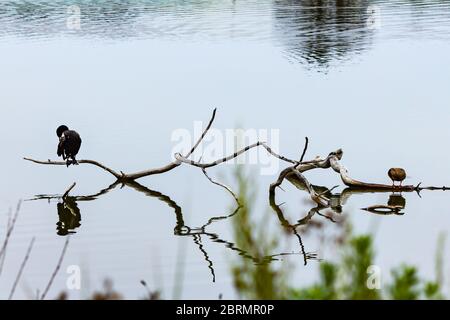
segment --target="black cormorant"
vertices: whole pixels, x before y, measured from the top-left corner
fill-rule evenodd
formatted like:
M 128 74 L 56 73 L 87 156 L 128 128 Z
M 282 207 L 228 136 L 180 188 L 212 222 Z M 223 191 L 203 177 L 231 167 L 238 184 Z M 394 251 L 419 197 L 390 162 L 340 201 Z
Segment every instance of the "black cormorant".
M 67 160 L 67 167 L 71 164 L 78 164 L 76 160 L 76 156 L 79 151 L 82 141 L 79 134 L 75 130 L 70 130 L 66 125 L 62 125 L 57 128 L 56 132 L 59 140 L 57 151 L 57 156 L 62 156 L 64 160 Z

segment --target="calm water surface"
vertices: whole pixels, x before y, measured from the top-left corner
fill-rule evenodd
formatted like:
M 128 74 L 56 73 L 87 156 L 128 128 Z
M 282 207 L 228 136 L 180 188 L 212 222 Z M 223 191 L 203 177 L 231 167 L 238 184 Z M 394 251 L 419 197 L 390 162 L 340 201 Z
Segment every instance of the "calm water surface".
M 0 135 L 2 174 L 0 181 L 0 236 L 6 229 L 9 208 L 14 208 L 18 199 L 29 199 L 40 194 L 60 194 L 76 180 L 72 195 L 94 195 L 114 183 L 112 177 L 95 168 L 84 165 L 67 168 L 35 165 L 21 160 L 25 155 L 41 159 L 55 158 L 57 140 L 54 131 L 63 122 L 81 132 L 83 143 L 80 158 L 95 159 L 127 173 L 169 163 L 175 144 L 170 137 L 176 129 L 194 130 L 194 121 L 207 121 L 214 106 L 219 108 L 215 127 L 222 130 L 240 127 L 255 129 L 279 129 L 279 152 L 296 159 L 301 151 L 304 135 L 311 138 L 308 157 L 323 156 L 340 147 L 345 151 L 342 161 L 356 179 L 388 183 L 386 172 L 392 166 L 404 166 L 408 172 L 406 183 L 450 184 L 449 122 L 450 80 L 450 1 L 442 1 L 22 1 L 0 1 Z M 57 226 L 59 212 L 74 231 L 61 269 L 47 297 L 53 297 L 66 288 L 67 266 L 78 265 L 82 270 L 82 289 L 68 292 L 73 299 L 82 298 L 100 287 L 105 278 L 113 279 L 115 288 L 129 298 L 144 297 L 145 290 L 138 281 L 144 279 L 152 289 L 160 289 L 164 298 L 235 298 L 230 269 L 239 252 L 233 249 L 232 218 L 217 220 L 198 232 L 212 217 L 232 214 L 234 201 L 226 192 L 208 182 L 199 170 L 184 165 L 169 173 L 140 180 L 141 186 L 118 186 L 90 201 L 78 201 L 64 208 L 55 200 L 24 201 L 8 247 L 0 281 L 1 298 L 6 298 L 32 236 L 37 239 L 14 298 L 31 298 L 45 287 L 66 239 L 67 230 Z M 433 279 L 435 250 L 439 233 L 450 230 L 448 193 L 423 191 L 421 199 L 414 193 L 405 194 L 405 215 L 379 216 L 359 209 L 388 201 L 389 194 L 351 195 L 342 213 L 353 223 L 356 233 L 375 232 L 377 260 L 387 278 L 390 268 L 404 261 L 418 266 L 423 276 Z M 268 205 L 267 188 L 278 174 L 261 175 L 257 165 L 248 165 L 256 173 L 252 188 L 258 193 L 253 218 L 281 239 L 278 252 L 299 252 L 297 238 L 285 233 Z M 323 229 L 306 233 L 302 239 L 307 250 L 326 260 L 336 257 L 330 237 L 337 227 L 319 215 L 311 220 L 325 224 Z M 310 210 L 305 194 L 286 183 L 278 198 L 289 219 L 297 221 Z M 316 280 L 317 262 L 311 261 L 304 267 L 302 255 L 290 255 L 272 263 L 293 265 L 293 284 L 301 286 Z M 342 183 L 332 171 L 319 171 L 306 174 L 314 184 L 330 186 Z M 223 165 L 208 171 L 236 188 L 232 175 L 233 165 Z M 66 28 L 71 4 L 80 7 L 81 30 Z

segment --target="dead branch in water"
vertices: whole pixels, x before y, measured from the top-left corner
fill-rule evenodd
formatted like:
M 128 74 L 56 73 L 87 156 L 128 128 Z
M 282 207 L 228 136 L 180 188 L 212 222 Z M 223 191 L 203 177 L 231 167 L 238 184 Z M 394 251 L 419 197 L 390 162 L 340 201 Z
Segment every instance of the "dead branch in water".
M 179 161 L 175 161 L 168 164 L 162 167 L 156 168 L 151 169 L 133 173 L 127 174 L 122 171 L 118 172 L 97 161 L 93 160 L 76 160 L 80 164 L 90 164 L 100 168 L 106 171 L 115 177 L 117 180 L 122 182 L 127 181 L 133 181 L 143 177 L 164 173 L 169 171 L 177 167 L 181 164 Z M 195 150 L 201 142 L 207 133 L 211 126 L 215 118 L 216 110 L 214 108 L 212 116 L 207 126 L 198 140 L 185 157 L 189 157 Z M 66 161 L 53 161 L 49 159 L 46 161 L 37 160 L 30 158 L 24 157 L 23 159 L 37 164 L 48 165 L 56 165 L 60 166 L 62 165 L 66 166 Z
M 297 172 L 302 173 L 314 169 L 331 169 L 340 175 L 341 179 L 345 185 L 352 189 L 360 189 L 366 191 L 381 192 L 385 191 L 400 192 L 408 192 L 426 190 L 444 190 L 442 191 L 450 190 L 450 187 L 435 187 L 431 186 L 425 187 L 420 187 L 420 182 L 417 186 L 411 185 L 399 185 L 364 182 L 357 180 L 351 177 L 347 169 L 340 163 L 343 153 L 342 149 L 331 152 L 326 158 L 317 158 L 313 160 L 300 162 L 295 166 L 286 169 L 281 172 L 277 181 L 271 185 L 271 189 L 277 186 L 281 185 L 282 181 L 286 178 L 289 180 L 294 175 L 298 176 Z M 299 180 L 305 180 L 304 178 Z
M 108 172 L 113 175 L 116 179 L 121 179 L 123 176 L 112 169 L 104 165 L 99 162 L 92 160 L 77 160 L 78 164 L 90 164 L 98 167 Z M 30 158 L 24 157 L 23 159 L 37 164 L 48 165 L 66 166 L 68 164 L 64 161 L 53 161 L 49 159 L 46 161 L 37 160 Z
M 251 149 L 256 147 L 261 146 L 265 148 L 269 154 L 281 160 L 297 165 L 299 162 L 290 159 L 276 153 L 265 143 L 259 141 L 250 145 L 249 145 L 233 154 L 218 160 L 208 163 L 203 163 L 197 162 L 193 160 L 188 159 L 179 153 L 175 153 L 175 158 L 179 161 L 187 164 L 201 168 L 209 168 L 217 165 L 231 160 L 237 157 Z
M 281 187 L 282 182 L 290 175 L 294 175 L 297 179 L 301 181 L 310 195 L 311 200 L 318 204 L 319 206 L 326 207 L 329 205 L 329 199 L 325 197 L 323 193 L 317 193 L 307 179 L 302 173 L 302 171 L 306 171 L 315 167 L 321 164 L 318 160 L 317 164 L 312 164 L 310 160 L 307 162 L 297 162 L 296 165 L 288 167 L 281 172 L 276 182 L 275 182 L 270 185 L 269 192 L 270 196 L 273 197 L 275 192 L 276 187 Z M 305 141 L 305 145 L 300 159 L 303 159 L 308 147 L 309 140 L 306 136 Z M 301 171 L 302 165 L 305 169 Z
M 450 190 L 450 187 L 420 187 L 420 182 L 417 186 L 411 185 L 400 185 L 373 183 L 360 181 L 351 177 L 348 171 L 340 162 L 343 155 L 342 148 L 332 152 L 324 159 L 319 157 L 313 160 L 307 161 L 303 161 L 308 148 L 309 142 L 308 137 L 305 137 L 305 144 L 299 161 L 290 159 L 273 151 L 266 143 L 258 141 L 224 158 L 208 163 L 203 163 L 189 159 L 189 158 L 204 139 L 215 120 L 216 112 L 215 108 L 209 122 L 202 134 L 186 155 L 179 153 L 174 154 L 176 160 L 162 167 L 127 174 L 122 171 L 118 172 L 108 167 L 97 161 L 91 160 L 78 160 L 78 164 L 90 164 L 98 167 L 106 171 L 115 177 L 118 182 L 131 182 L 143 177 L 165 173 L 179 166 L 183 163 L 204 169 L 212 167 L 231 160 L 243 154 L 251 149 L 261 146 L 271 155 L 283 161 L 290 163 L 292 166 L 286 169 L 281 172 L 277 181 L 271 185 L 271 192 L 273 192 L 275 187 L 280 187 L 284 179 L 294 176 L 304 181 L 306 187 L 311 185 L 301 173 L 314 169 L 331 169 L 340 175 L 341 179 L 345 185 L 351 188 L 359 188 L 380 191 L 406 192 L 426 190 Z M 322 195 L 315 192 L 313 188 L 308 187 L 308 190 L 313 201 L 326 207 L 328 199 Z M 65 161 L 54 161 L 50 160 L 44 161 L 37 160 L 30 158 L 23 159 L 37 164 L 50 165 L 66 165 Z M 223 187 L 223 185 L 214 182 L 206 175 L 210 181 Z M 226 187 L 227 190 L 233 194 L 231 190 Z

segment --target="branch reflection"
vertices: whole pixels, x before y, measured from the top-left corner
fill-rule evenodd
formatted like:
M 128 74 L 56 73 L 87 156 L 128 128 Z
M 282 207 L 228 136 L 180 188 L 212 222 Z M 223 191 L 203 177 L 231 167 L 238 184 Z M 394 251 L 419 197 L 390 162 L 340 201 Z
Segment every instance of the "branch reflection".
M 199 227 L 193 227 L 186 225 L 183 215 L 182 208 L 173 200 L 168 196 L 158 191 L 152 190 L 136 182 L 128 182 L 124 183 L 116 182 L 92 195 L 86 195 L 68 196 L 63 199 L 62 195 L 50 194 L 43 194 L 37 195 L 28 201 L 47 200 L 50 204 L 52 200 L 58 200 L 57 207 L 58 216 L 57 229 L 57 234 L 63 236 L 75 233 L 75 230 L 81 226 L 81 213 L 77 203 L 81 201 L 93 201 L 115 189 L 120 184 L 121 188 L 128 187 L 149 197 L 154 198 L 167 204 L 174 212 L 176 221 L 174 231 L 174 236 L 192 237 L 193 241 L 199 249 L 210 271 L 213 283 L 216 279 L 213 261 L 207 251 L 203 243 L 205 237 L 213 243 L 217 243 L 245 258 L 250 260 L 255 264 L 262 265 L 277 261 L 284 256 L 298 254 L 296 253 L 278 253 L 261 257 L 253 256 L 246 251 L 240 248 L 232 241 L 222 239 L 219 234 L 207 231 L 208 227 L 218 222 L 225 221 L 240 213 L 241 207 L 238 205 L 232 213 L 210 217 L 204 224 Z

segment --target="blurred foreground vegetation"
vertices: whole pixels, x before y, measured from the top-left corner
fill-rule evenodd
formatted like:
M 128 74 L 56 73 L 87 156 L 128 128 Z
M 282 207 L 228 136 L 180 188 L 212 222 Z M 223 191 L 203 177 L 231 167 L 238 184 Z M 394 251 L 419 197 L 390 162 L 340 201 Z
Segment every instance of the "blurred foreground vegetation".
M 338 259 L 334 262 L 318 261 L 319 273 L 319 278 L 317 282 L 305 287 L 297 287 L 289 281 L 290 271 L 284 264 L 268 263 L 258 263 L 241 256 L 234 264 L 232 268 L 235 287 L 240 297 L 251 299 L 351 299 L 355 300 L 392 299 L 408 300 L 421 299 L 445 299 L 442 289 L 444 281 L 443 276 L 443 255 L 445 238 L 442 234 L 439 238 L 436 256 L 436 279 L 431 281 L 423 279 L 419 276 L 419 270 L 414 266 L 403 264 L 391 270 L 391 276 L 388 283 L 384 272 L 378 279 L 374 276 L 379 269 L 375 263 L 375 253 L 372 235 L 354 235 L 350 224 L 346 222 L 343 233 L 343 240 L 339 242 Z M 253 222 L 251 214 L 255 196 L 251 190 L 251 177 L 246 177 L 240 168 L 235 173 L 239 187 L 238 195 L 242 208 L 240 213 L 235 216 L 233 224 L 236 243 L 253 256 L 263 261 L 276 245 L 276 241 L 266 231 L 266 225 L 263 221 Z M 257 231 L 254 226 L 260 226 Z

